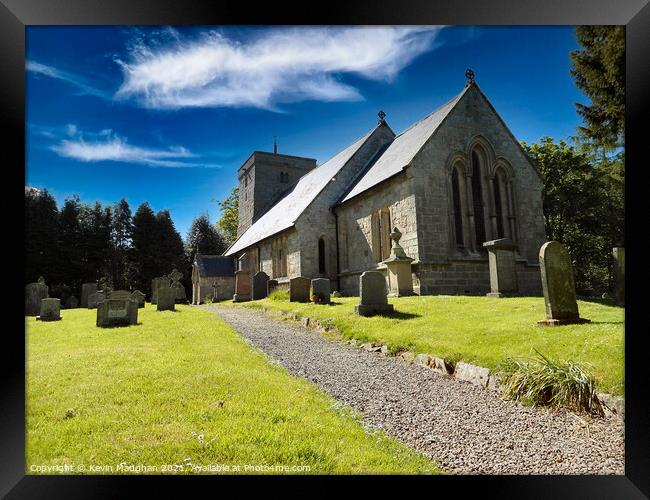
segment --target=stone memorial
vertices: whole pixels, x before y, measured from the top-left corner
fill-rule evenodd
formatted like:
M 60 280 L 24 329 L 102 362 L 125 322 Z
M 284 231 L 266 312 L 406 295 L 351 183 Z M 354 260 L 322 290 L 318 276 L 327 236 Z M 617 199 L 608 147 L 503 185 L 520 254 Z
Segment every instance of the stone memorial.
M 187 299 L 186 292 L 184 287 L 180 281 L 184 275 L 181 272 L 174 268 L 168 276 L 171 280 L 171 288 L 175 290 L 175 299 L 176 303 L 187 303 Z
M 87 308 L 89 309 L 93 309 L 97 308 L 98 303 L 104 300 L 105 300 L 106 296 L 104 292 L 100 291 L 88 295 L 88 299 Z
M 84 308 L 88 308 L 88 297 L 92 294 L 98 292 L 98 286 L 96 282 L 89 283 L 83 283 L 81 288 L 81 292 L 80 307 Z
M 138 308 L 137 303 L 131 297 L 129 292 L 123 291 L 117 291 L 111 293 L 109 298 L 102 301 L 97 304 L 97 313 L 96 326 L 101 327 L 126 326 L 137 324 Z
M 131 294 L 132 299 L 136 301 L 138 304 L 138 308 L 144 308 L 145 306 L 145 294 L 138 290 L 134 290 Z
M 514 242 L 507 238 L 484 242 L 482 246 L 488 250 L 488 256 L 490 279 L 490 293 L 487 294 L 488 297 L 504 297 L 516 295 L 518 291 L 518 286 L 515 259 L 515 250 L 516 246 Z
M 388 304 L 387 297 L 386 280 L 382 272 L 376 271 L 366 271 L 360 275 L 360 283 L 359 287 L 360 293 L 360 304 L 355 306 L 355 312 L 362 316 L 371 316 L 377 314 L 381 314 L 392 313 L 394 309 L 392 304 Z
M 253 281 L 251 289 L 251 298 L 254 300 L 258 300 L 266 298 L 268 294 L 269 275 L 262 271 L 258 272 L 260 273 L 255 273 L 255 276 L 253 276 Z
M 235 274 L 235 292 L 233 296 L 233 302 L 251 301 L 251 282 L 248 264 L 248 256 L 245 252 L 238 260 L 238 268 Z
M 310 292 L 311 282 L 309 278 L 303 277 L 296 277 L 290 279 L 289 284 L 289 297 L 291 302 L 310 302 Z
M 45 298 L 41 300 L 40 311 L 40 315 L 35 319 L 43 321 L 56 321 L 61 319 L 60 312 L 60 299 L 56 298 Z
M 404 250 L 399 244 L 402 234 L 396 226 L 390 234 L 390 238 L 392 241 L 391 253 L 388 259 L 381 262 L 386 265 L 389 285 L 389 296 L 404 296 L 413 295 L 412 275 L 411 264 L 414 259 L 407 256 Z
M 615 260 L 614 267 L 614 275 L 615 285 L 614 296 L 615 300 L 618 305 L 625 305 L 625 247 L 615 247 L 613 250 L 613 256 Z
M 312 295 L 315 295 L 319 298 L 317 303 L 322 304 L 330 304 L 330 280 L 325 278 L 317 278 L 311 280 Z
M 74 309 L 79 307 L 79 301 L 75 296 L 71 296 L 67 299 L 66 304 L 66 308 L 70 309 Z
M 267 296 L 271 294 L 278 286 L 278 281 L 274 279 L 269 279 L 267 283 Z
M 542 326 L 555 326 L 590 322 L 588 319 L 580 318 L 577 304 L 574 277 L 570 257 L 564 245 L 556 241 L 551 241 L 546 243 L 541 247 L 539 255 L 542 282 L 547 318 L 537 323 Z
M 169 287 L 171 283 L 170 278 L 166 276 L 162 276 L 153 279 L 151 287 L 151 303 L 156 305 L 157 301 L 157 291 L 160 286 Z
M 169 287 L 159 287 L 157 290 L 157 310 L 160 311 L 169 310 L 174 311 L 176 302 L 177 292 L 175 288 Z
M 25 316 L 35 316 L 39 315 L 41 306 L 41 300 L 49 297 L 49 290 L 42 276 L 40 276 L 37 282 L 26 285 L 25 292 Z

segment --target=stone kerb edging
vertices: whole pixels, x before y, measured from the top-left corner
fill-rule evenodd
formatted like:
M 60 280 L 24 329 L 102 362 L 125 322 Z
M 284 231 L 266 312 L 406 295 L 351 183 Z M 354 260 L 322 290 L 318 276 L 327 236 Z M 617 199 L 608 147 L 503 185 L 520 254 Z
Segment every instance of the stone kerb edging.
M 408 351 L 401 351 L 398 356 L 408 364 L 415 364 L 431 370 L 436 373 L 445 376 L 452 377 L 460 381 L 467 382 L 498 394 L 503 393 L 503 388 L 500 383 L 500 375 L 486 368 L 460 361 L 453 366 L 448 363 L 443 359 L 429 354 L 418 354 Z M 262 307 L 262 311 L 270 315 L 293 321 L 300 322 L 303 326 L 319 332 L 334 332 L 342 337 L 342 333 L 332 326 L 310 317 L 302 317 L 294 313 L 289 313 L 272 308 Z M 604 407 L 606 417 L 615 417 L 624 418 L 624 398 L 605 393 L 596 393 Z M 374 343 L 360 343 L 354 338 L 344 342 L 351 347 L 363 349 L 369 352 L 377 352 L 385 356 L 389 355 L 389 348 L 385 345 Z

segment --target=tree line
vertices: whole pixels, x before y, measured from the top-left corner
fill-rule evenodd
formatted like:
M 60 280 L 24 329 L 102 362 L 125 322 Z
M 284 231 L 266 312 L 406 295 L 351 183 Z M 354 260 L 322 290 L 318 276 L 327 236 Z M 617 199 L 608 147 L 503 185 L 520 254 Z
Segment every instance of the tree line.
M 137 289 L 150 296 L 151 279 L 168 274 L 175 267 L 184 274 L 182 282 L 188 290 L 191 282 L 191 266 L 196 253 L 221 255 L 229 244 L 228 237 L 203 214 L 195 218 L 184 241 L 175 227 L 168 209 L 155 213 L 147 202 L 140 204 L 133 215 L 127 201 L 123 199 L 114 204 L 105 206 L 98 202 L 91 204 L 81 202 L 78 196 L 68 197 L 59 209 L 54 197 L 45 189 L 25 188 L 25 283 L 34 282 L 42 275 L 50 288 L 50 296 L 65 300 L 72 295 L 79 297 L 81 283 L 98 282 L 100 289 Z

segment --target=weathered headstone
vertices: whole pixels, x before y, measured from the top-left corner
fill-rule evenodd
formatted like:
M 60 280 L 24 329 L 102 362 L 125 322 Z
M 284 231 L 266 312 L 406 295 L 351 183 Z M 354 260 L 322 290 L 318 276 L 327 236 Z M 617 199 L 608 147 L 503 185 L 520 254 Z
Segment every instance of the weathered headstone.
M 26 285 L 25 292 L 25 316 L 35 316 L 39 315 L 41 306 L 41 300 L 49 297 L 49 290 L 42 276 L 39 278 L 37 282 Z
M 237 269 L 235 273 L 235 292 L 233 296 L 233 302 L 242 302 L 251 300 L 251 281 L 249 267 L 249 262 L 248 253 L 244 253 L 239 258 L 237 262 Z
M 515 259 L 515 250 L 516 246 L 514 242 L 507 238 L 484 242 L 482 246 L 488 250 L 488 255 L 490 278 L 490 292 L 486 296 L 493 297 L 502 297 L 515 295 L 518 291 L 518 286 Z
M 274 279 L 269 279 L 267 283 L 267 296 L 271 294 L 277 287 L 278 285 L 278 281 Z
M 93 309 L 97 308 L 98 303 L 106 299 L 105 293 L 101 291 L 99 291 L 89 295 L 88 300 L 87 308 L 89 309 Z
M 110 298 L 103 300 L 97 304 L 97 314 L 96 325 L 99 327 L 125 326 L 137 324 L 138 307 L 136 302 L 131 299 L 129 292 L 119 291 L 112 292 Z M 128 298 L 121 298 L 125 297 L 124 293 L 128 294 Z
M 381 262 L 386 265 L 389 285 L 389 296 L 404 296 L 413 295 L 413 290 L 411 264 L 414 259 L 407 256 L 404 250 L 399 243 L 402 234 L 396 226 L 390 234 L 390 238 L 392 241 L 391 253 L 388 259 Z
M 116 291 L 112 291 L 109 295 L 109 299 L 114 300 L 133 300 L 132 295 L 132 293 L 126 290 L 114 290 Z
M 40 315 L 35 319 L 43 321 L 55 321 L 61 319 L 60 312 L 60 299 L 56 298 L 45 298 L 41 300 L 40 311 Z
M 175 311 L 176 295 L 176 289 L 169 287 L 159 287 L 157 291 L 158 294 L 157 299 L 157 310 L 159 311 L 170 310 Z
M 156 305 L 157 301 L 157 291 L 159 287 L 169 287 L 171 282 L 168 276 L 163 276 L 152 279 L 151 292 L 151 303 Z
M 269 279 L 268 275 L 264 271 L 260 271 L 253 276 L 251 293 L 252 297 L 252 300 L 257 300 L 262 299 L 267 297 L 268 291 L 268 283 Z
M 187 298 L 185 289 L 180 280 L 184 276 L 181 272 L 174 268 L 168 276 L 171 280 L 171 286 L 176 292 L 175 299 L 176 303 L 187 303 Z
M 615 260 L 614 267 L 614 272 L 615 286 L 614 297 L 617 304 L 621 305 L 625 304 L 625 247 L 615 247 L 613 250 L 613 256 Z
M 66 308 L 70 309 L 74 309 L 79 307 L 79 301 L 75 296 L 71 296 L 67 299 L 66 304 Z
M 309 278 L 303 277 L 296 277 L 290 279 L 289 284 L 289 296 L 291 302 L 310 302 L 310 290 L 311 282 Z
M 325 278 L 317 278 L 311 280 L 312 294 L 318 296 L 318 303 L 323 304 L 330 304 L 330 280 Z
M 355 312 L 362 316 L 370 316 L 376 314 L 392 313 L 394 309 L 392 304 L 388 304 L 387 298 L 386 281 L 384 275 L 378 271 L 365 271 L 360 277 L 360 304 L 355 306 Z
M 138 304 L 138 308 L 144 308 L 145 304 L 145 294 L 138 290 L 134 290 L 131 294 L 132 299 L 135 300 Z
M 88 297 L 92 294 L 98 292 L 98 286 L 96 282 L 91 282 L 87 283 L 83 283 L 81 288 L 81 292 L 80 307 L 84 308 L 88 308 Z
M 570 257 L 564 245 L 556 241 L 551 241 L 546 243 L 541 247 L 539 256 L 540 262 L 542 284 L 544 296 L 547 320 L 538 321 L 538 325 L 552 326 L 587 322 L 591 321 L 580 317 L 577 304 L 574 277 Z

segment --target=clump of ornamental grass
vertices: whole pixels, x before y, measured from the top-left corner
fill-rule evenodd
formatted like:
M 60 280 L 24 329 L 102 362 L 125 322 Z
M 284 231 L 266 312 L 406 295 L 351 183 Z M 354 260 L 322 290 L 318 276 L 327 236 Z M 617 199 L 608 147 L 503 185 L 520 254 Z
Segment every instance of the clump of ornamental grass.
M 287 289 L 276 289 L 271 292 L 268 296 L 269 300 L 280 301 L 288 301 L 289 299 L 289 290 Z
M 542 406 L 563 407 L 580 412 L 585 412 L 600 416 L 604 415 L 603 407 L 596 393 L 596 383 L 592 376 L 579 364 L 570 360 L 564 361 L 552 360 L 536 350 L 537 356 L 526 361 L 508 360 L 504 363 L 501 373 L 502 379 L 501 383 L 504 390 L 502 396 L 525 404 Z

